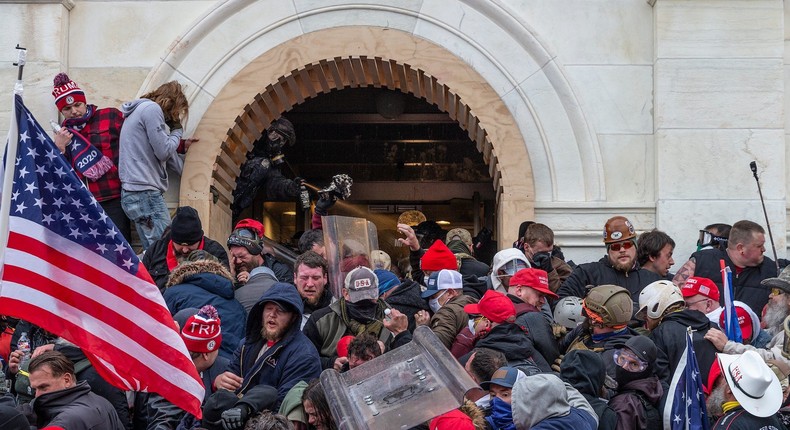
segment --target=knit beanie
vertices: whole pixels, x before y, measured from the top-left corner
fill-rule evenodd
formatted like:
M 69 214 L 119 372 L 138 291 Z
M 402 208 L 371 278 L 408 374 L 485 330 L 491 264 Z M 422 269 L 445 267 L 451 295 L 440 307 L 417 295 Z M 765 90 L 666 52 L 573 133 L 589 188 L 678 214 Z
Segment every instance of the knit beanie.
M 181 330 L 181 336 L 190 352 L 198 352 L 205 353 L 212 352 L 219 349 L 222 340 L 221 329 L 221 324 L 217 310 L 211 305 L 204 305 L 198 313 L 188 318 Z
M 453 270 L 458 270 L 458 267 L 455 255 L 451 251 L 444 243 L 442 240 L 436 240 L 424 254 L 421 259 L 421 269 L 424 270 L 436 271 L 444 269 Z
M 395 287 L 400 285 L 400 281 L 396 275 L 389 270 L 379 269 L 375 269 L 374 271 L 379 281 L 379 295 L 383 294 Z
M 55 103 L 59 111 L 60 111 L 67 106 L 77 102 L 87 103 L 86 98 L 84 93 L 74 81 L 70 80 L 67 74 L 63 73 L 58 73 L 55 77 L 53 81 L 54 86 L 52 94 L 55 99 Z
M 171 223 L 171 240 L 175 243 L 183 245 L 190 245 L 200 241 L 203 237 L 204 233 L 200 219 L 196 210 L 188 205 L 177 208 L 176 213 Z

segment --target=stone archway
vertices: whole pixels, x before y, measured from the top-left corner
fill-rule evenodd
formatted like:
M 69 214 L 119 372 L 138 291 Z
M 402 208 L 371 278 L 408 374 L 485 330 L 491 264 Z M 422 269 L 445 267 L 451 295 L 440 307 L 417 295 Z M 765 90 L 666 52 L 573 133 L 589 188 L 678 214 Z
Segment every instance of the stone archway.
M 323 60 L 377 58 L 410 67 L 449 89 L 470 109 L 485 137 L 482 149 L 490 152 L 486 159 L 495 161 L 499 191 L 497 207 L 500 244 L 512 239 L 521 221 L 534 217 L 535 201 L 545 205 L 606 201 L 600 150 L 595 132 L 553 52 L 537 33 L 500 3 L 451 0 L 435 4 L 409 3 L 290 4 L 275 11 L 267 1 L 229 0 L 211 9 L 178 38 L 149 74 L 140 92 L 153 88 L 168 80 L 177 79 L 188 84 L 191 117 L 186 131 L 202 139 L 188 154 L 180 190 L 180 203 L 197 207 L 211 237 L 224 237 L 229 232 L 230 216 L 221 206 L 212 204 L 211 186 L 215 182 L 234 183 L 234 157 L 226 149 L 244 150 L 224 142 L 234 135 L 242 147 L 260 125 L 244 112 L 246 108 L 255 109 L 254 94 L 264 93 L 280 79 Z
M 276 83 L 267 86 L 264 92 L 257 94 L 236 121 L 221 146 L 221 151 L 217 158 L 212 180 L 221 208 L 227 212 L 232 200 L 231 194 L 239 171 L 239 165 L 243 163 L 254 142 L 260 138 L 264 129 L 274 120 L 295 106 L 319 95 L 338 90 L 364 87 L 385 88 L 402 92 L 424 100 L 446 113 L 467 133 L 488 166 L 494 189 L 497 194 L 501 191 L 499 184 L 501 177 L 491 143 L 479 120 L 471 111 L 469 106 L 449 88 L 421 69 L 414 69 L 408 64 L 401 64 L 394 60 L 361 56 L 318 61 L 294 71 L 289 75 L 278 78 Z

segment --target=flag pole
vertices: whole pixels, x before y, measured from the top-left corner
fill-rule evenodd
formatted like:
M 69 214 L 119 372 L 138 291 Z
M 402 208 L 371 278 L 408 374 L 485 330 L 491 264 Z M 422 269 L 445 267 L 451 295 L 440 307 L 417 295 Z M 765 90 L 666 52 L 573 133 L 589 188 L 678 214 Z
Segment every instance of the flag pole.
M 0 278 L 3 272 L 5 252 L 7 245 L 9 230 L 9 219 L 15 162 L 18 145 L 18 128 L 16 106 L 16 95 L 22 96 L 24 90 L 22 78 L 24 66 L 26 62 L 26 49 L 17 44 L 16 48 L 18 56 L 18 60 L 14 65 L 18 67 L 18 78 L 14 86 L 11 114 L 11 118 L 7 141 L 4 144 L 2 154 L 5 154 L 5 161 L 2 173 L 2 189 L 0 192 Z

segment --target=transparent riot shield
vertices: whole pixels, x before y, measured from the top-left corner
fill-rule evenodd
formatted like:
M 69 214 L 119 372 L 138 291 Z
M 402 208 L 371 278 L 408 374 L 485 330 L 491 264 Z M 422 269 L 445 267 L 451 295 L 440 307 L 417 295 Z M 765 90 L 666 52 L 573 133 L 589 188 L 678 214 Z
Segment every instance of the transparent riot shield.
M 343 430 L 373 429 L 388 430 L 408 429 L 460 406 L 467 391 L 474 389 L 480 389 L 463 368 L 428 327 L 420 326 L 415 330 L 413 341 L 361 365 L 342 374 L 332 369 L 325 370 L 321 375 L 320 380 L 338 429 Z
M 341 292 L 347 273 L 359 266 L 364 266 L 372 269 L 372 263 L 370 257 L 372 250 L 378 249 L 377 231 L 375 225 L 363 218 L 336 216 L 322 216 L 323 234 L 327 260 L 328 264 L 329 280 L 335 297 L 343 297 Z

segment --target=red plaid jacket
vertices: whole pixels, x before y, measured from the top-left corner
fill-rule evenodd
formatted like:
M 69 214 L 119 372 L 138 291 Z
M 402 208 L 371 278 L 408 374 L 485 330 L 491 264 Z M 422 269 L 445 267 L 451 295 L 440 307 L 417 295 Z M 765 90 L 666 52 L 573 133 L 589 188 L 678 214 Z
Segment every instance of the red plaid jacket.
M 115 166 L 97 181 L 85 181 L 90 191 L 99 202 L 120 198 L 121 194 L 121 184 L 118 173 L 119 153 L 119 137 L 124 118 L 121 112 L 115 108 L 107 108 L 99 109 L 94 106 L 94 114 L 86 123 L 80 133 L 104 155 L 112 159 Z

